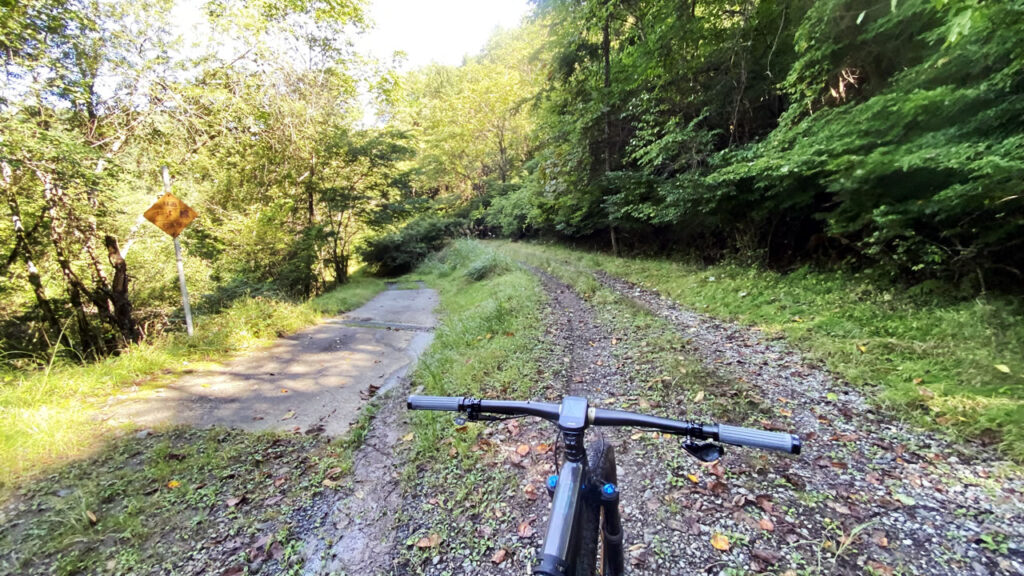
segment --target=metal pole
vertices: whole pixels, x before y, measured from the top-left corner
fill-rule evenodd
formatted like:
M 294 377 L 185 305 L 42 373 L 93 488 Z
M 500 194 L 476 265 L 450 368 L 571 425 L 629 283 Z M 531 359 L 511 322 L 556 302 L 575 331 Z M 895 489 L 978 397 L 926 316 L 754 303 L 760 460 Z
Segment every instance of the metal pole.
M 194 331 L 188 292 L 185 279 L 181 247 L 178 238 L 174 236 L 173 241 L 175 251 L 177 268 L 186 322 L 187 334 L 191 337 Z M 167 166 L 163 166 L 162 171 L 164 190 L 165 194 L 170 192 L 170 176 Z
M 185 280 L 182 256 L 180 242 L 176 236 L 173 240 L 175 249 L 178 273 L 185 315 L 187 331 L 188 336 L 193 336 L 193 324 L 188 293 Z

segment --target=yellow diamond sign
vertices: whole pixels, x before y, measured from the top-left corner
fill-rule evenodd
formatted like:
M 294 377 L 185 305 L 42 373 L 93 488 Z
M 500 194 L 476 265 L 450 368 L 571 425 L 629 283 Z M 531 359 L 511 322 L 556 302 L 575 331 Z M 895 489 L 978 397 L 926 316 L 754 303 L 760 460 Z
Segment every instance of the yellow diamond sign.
M 150 221 L 170 236 L 176 237 L 198 216 L 196 212 L 182 201 L 168 192 L 160 198 L 144 213 L 144 217 Z

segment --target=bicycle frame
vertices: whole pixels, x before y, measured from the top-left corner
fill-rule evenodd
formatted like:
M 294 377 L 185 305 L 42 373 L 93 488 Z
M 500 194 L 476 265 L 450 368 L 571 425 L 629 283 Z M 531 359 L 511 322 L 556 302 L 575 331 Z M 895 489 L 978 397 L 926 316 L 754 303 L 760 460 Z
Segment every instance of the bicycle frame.
M 553 498 L 552 509 L 544 545 L 541 554 L 541 562 L 534 570 L 534 574 L 541 574 L 553 576 L 563 576 L 569 566 L 570 553 L 575 554 L 576 543 L 574 539 L 579 516 L 579 505 L 584 495 L 583 479 L 586 469 L 585 459 L 583 462 L 565 462 L 561 468 Z

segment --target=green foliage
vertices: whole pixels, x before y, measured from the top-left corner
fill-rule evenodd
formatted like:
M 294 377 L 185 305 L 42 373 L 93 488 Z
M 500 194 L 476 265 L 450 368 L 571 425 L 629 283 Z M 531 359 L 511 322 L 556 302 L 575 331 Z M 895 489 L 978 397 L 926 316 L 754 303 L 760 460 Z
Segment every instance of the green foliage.
M 422 387 L 422 394 L 500 398 L 540 398 L 544 381 L 537 376 L 544 350 L 541 314 L 544 295 L 536 276 L 516 266 L 499 269 L 486 278 L 476 282 L 466 275 L 476 263 L 506 259 L 482 242 L 460 239 L 426 260 L 416 271 L 415 278 L 423 278 L 439 290 L 444 317 L 431 346 L 418 363 L 412 376 L 414 388 Z M 484 428 L 478 423 L 456 430 L 449 417 L 436 413 L 414 412 L 410 419 L 414 437 L 412 462 L 403 481 L 415 482 L 416 489 L 435 495 L 450 514 L 425 515 L 424 522 L 415 523 L 423 530 L 409 535 L 410 543 L 433 532 L 442 534 L 446 546 L 465 550 L 465 556 L 478 563 L 486 563 L 494 552 L 489 539 L 481 538 L 478 529 L 482 522 L 492 525 L 500 521 L 493 515 L 494 503 L 506 501 L 510 486 L 516 486 L 505 466 L 488 465 L 480 450 L 472 450 Z M 406 545 L 400 552 L 411 564 L 411 573 L 421 573 L 434 553 Z M 464 515 L 483 519 L 470 523 L 451 521 Z
M 912 283 L 938 278 L 975 293 L 994 287 L 1018 291 L 1024 267 L 1019 246 L 1024 233 L 1024 197 L 1020 193 L 1024 171 L 1024 108 L 1019 30 L 1024 26 L 1022 2 L 832 0 L 588 2 L 549 0 L 538 3 L 534 21 L 519 32 L 538 47 L 530 57 L 520 48 L 502 61 L 489 52 L 457 69 L 435 68 L 412 75 L 404 123 L 425 126 L 421 136 L 429 147 L 417 159 L 423 188 L 473 204 L 473 221 L 506 236 L 553 234 L 573 238 L 595 238 L 617 229 L 624 245 L 641 249 L 673 246 L 712 259 L 739 252 L 782 267 L 812 260 L 851 264 Z M 487 142 L 493 116 L 470 112 L 478 102 L 488 102 L 493 111 L 508 107 L 481 94 L 502 83 L 487 74 L 510 63 L 539 67 L 545 82 L 522 84 L 519 99 L 528 102 L 529 146 L 511 186 L 494 186 Z M 543 26 L 546 34 L 527 36 Z
M 414 219 L 398 230 L 366 238 L 359 250 L 359 255 L 369 268 L 376 274 L 387 276 L 399 275 L 410 271 L 430 254 L 438 250 L 456 234 L 462 223 L 458 220 L 437 218 L 432 216 L 425 216 Z

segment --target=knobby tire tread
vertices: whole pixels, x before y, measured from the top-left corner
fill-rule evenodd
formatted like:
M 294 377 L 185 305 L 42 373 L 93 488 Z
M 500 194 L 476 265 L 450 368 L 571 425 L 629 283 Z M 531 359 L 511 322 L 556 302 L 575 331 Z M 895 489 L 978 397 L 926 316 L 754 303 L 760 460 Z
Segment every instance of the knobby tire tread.
M 578 547 L 575 568 L 568 573 L 572 576 L 594 576 L 597 572 L 597 563 L 598 553 L 602 544 L 601 509 L 600 501 L 595 499 L 584 499 L 580 510 Z M 586 481 L 591 490 L 599 490 L 605 483 L 617 483 L 613 446 L 602 437 L 598 437 L 587 446 L 588 464 L 588 477 Z

